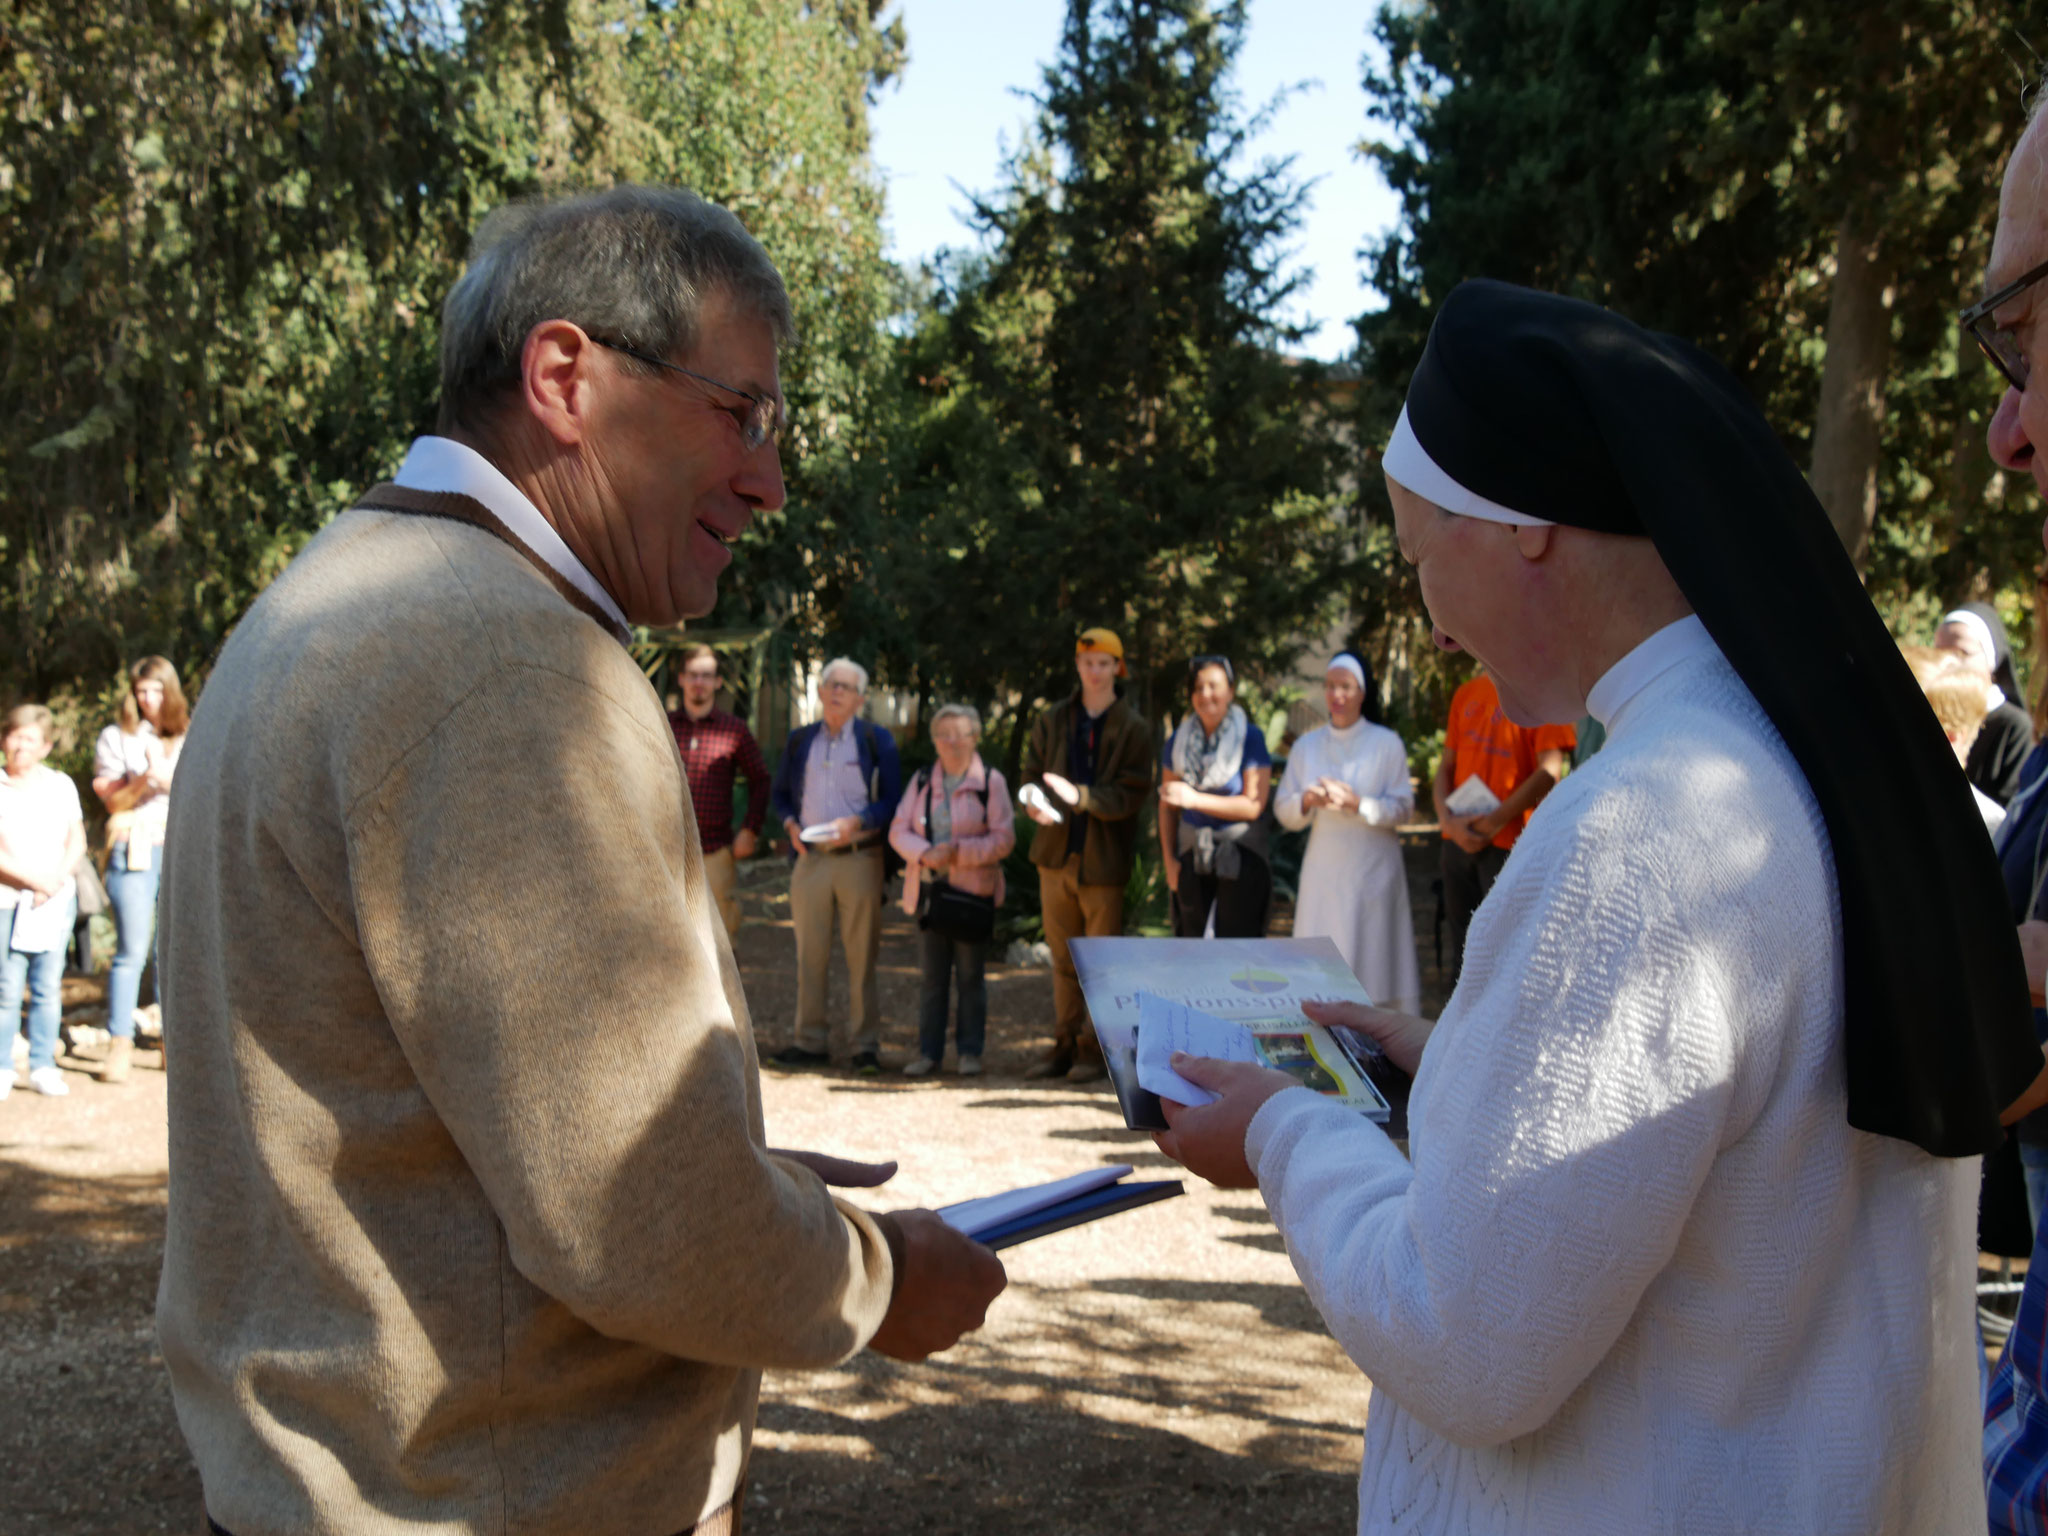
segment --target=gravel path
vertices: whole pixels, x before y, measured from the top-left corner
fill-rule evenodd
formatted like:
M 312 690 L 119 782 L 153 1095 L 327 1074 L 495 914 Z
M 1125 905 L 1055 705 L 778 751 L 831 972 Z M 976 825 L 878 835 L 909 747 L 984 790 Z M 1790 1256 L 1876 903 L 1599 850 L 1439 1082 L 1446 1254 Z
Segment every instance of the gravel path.
M 864 1354 L 842 1368 L 768 1378 L 748 1491 L 747 1536 L 867 1536 L 910 1531 L 1118 1536 L 1169 1529 L 1187 1535 L 1350 1531 L 1367 1384 L 1322 1329 L 1257 1198 L 1192 1183 L 1187 1196 L 1008 1251 L 1010 1284 L 982 1332 L 937 1360 L 909 1367 Z M 49 1100 L 20 1088 L 0 1108 L 0 1463 L 9 1469 L 0 1532 L 63 1536 L 204 1530 L 197 1477 L 176 1427 L 150 1323 L 164 1227 L 164 1077 L 142 1052 L 129 1085 L 113 1089 L 90 1080 L 91 1059 L 70 1057 L 72 1095 Z M 902 1162 L 902 1172 L 871 1200 L 878 1208 L 942 1203 L 1107 1163 L 1132 1162 L 1143 1176 L 1173 1176 L 1147 1138 L 1124 1130 L 1106 1087 L 1024 1082 L 1020 1071 L 1049 1044 L 1050 984 L 1046 971 L 992 968 L 988 1077 L 861 1080 L 841 1072 L 764 1074 L 770 1142 Z M 791 947 L 780 868 L 755 865 L 744 885 L 748 919 L 737 946 L 764 1051 L 785 1043 L 793 999 Z M 884 1060 L 912 1055 L 917 975 L 909 923 L 892 910 L 883 946 Z M 1432 980 L 1426 864 L 1414 858 L 1425 977 Z M 91 1019 L 94 986 L 71 983 L 68 1018 Z

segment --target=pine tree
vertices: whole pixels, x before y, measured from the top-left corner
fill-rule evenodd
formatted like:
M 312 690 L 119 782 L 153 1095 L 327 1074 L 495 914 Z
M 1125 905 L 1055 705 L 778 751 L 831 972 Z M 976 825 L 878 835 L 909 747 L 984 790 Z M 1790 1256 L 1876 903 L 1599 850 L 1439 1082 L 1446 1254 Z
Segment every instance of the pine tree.
M 1276 317 L 1293 286 L 1278 253 L 1298 214 L 1300 195 L 1283 164 L 1237 169 L 1246 134 L 1229 81 L 1244 24 L 1244 6 L 1192 0 L 1071 0 L 1058 55 L 1045 73 L 1036 132 L 1012 160 L 1007 187 L 976 205 L 989 251 L 947 271 L 937 318 L 906 347 L 919 399 L 917 470 L 898 491 L 917 544 L 890 564 L 905 589 L 964 620 L 934 664 L 949 686 L 976 698 L 1059 696 L 1072 687 L 1072 642 L 1079 629 L 1102 623 L 1121 631 L 1140 691 L 1157 707 L 1178 707 L 1177 684 L 1191 653 L 1224 650 L 1250 671 L 1276 662 L 1325 621 L 1351 568 L 1346 526 L 1334 513 L 1327 377 L 1284 353 L 1300 337 Z

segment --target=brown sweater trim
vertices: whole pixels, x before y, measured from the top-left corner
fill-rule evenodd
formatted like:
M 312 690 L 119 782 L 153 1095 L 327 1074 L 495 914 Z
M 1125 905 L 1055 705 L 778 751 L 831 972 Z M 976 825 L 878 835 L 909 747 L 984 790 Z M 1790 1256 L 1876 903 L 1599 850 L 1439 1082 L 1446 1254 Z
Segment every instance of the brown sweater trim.
M 631 633 L 617 624 L 601 607 L 540 556 L 482 503 L 460 493 L 419 490 L 384 481 L 365 492 L 355 505 L 364 509 L 443 518 L 476 526 L 503 540 L 528 560 L 572 606 L 598 622 L 623 645 L 631 645 Z
M 677 1533 L 676 1536 L 739 1536 L 741 1528 L 740 1510 L 741 1504 L 740 1494 L 744 1492 L 744 1481 L 741 1488 L 729 1502 L 707 1515 L 693 1526 Z M 209 1516 L 206 1522 L 210 1536 L 232 1536 Z

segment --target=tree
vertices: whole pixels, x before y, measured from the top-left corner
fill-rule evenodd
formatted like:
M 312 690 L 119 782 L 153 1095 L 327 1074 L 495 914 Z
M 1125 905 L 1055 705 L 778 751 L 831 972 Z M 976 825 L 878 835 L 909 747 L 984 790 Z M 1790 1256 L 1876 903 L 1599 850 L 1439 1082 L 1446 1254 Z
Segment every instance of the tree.
M 11 694 L 48 698 L 74 712 L 103 709 L 123 660 L 156 650 L 194 671 L 307 537 L 398 461 L 410 436 L 430 426 L 437 385 L 438 308 L 484 210 L 510 198 L 637 177 L 682 181 L 739 212 L 787 274 L 804 339 L 787 364 L 794 434 L 791 513 L 761 528 L 737 609 L 784 618 L 810 601 L 805 560 L 843 507 L 889 361 L 879 330 L 892 282 L 880 255 L 879 191 L 866 158 L 866 93 L 901 61 L 901 27 L 881 27 L 868 0 L 376 0 L 15 0 L 0 11 L 0 385 L 0 540 L 9 579 L 0 586 L 0 674 Z
M 1072 642 L 1080 628 L 1104 623 L 1122 632 L 1141 696 L 1165 707 L 1190 654 L 1225 650 L 1250 671 L 1279 662 L 1329 618 L 1352 565 L 1335 491 L 1325 372 L 1283 355 L 1298 337 L 1276 318 L 1293 285 L 1276 251 L 1297 217 L 1299 193 L 1282 164 L 1236 170 L 1246 134 L 1228 83 L 1244 24 L 1243 5 L 1189 0 L 1071 0 L 1058 56 L 1045 72 L 1036 133 L 1013 158 L 1006 187 L 975 205 L 989 250 L 945 268 L 935 314 L 902 344 L 912 400 L 909 458 L 887 487 L 899 534 L 885 569 L 909 602 L 962 620 L 925 664 L 943 686 L 977 700 L 1032 700 L 1070 689 Z
M 2008 589 L 2033 564 L 2025 510 L 1982 456 L 1982 423 L 1998 393 L 1954 328 L 1953 314 L 1975 288 L 1987 250 L 2000 161 L 2021 123 L 2018 74 L 2008 53 L 2009 14 L 1973 0 L 1881 0 L 1850 15 L 1814 0 L 1741 5 L 1714 0 L 1449 0 L 1421 9 L 1383 8 L 1377 25 L 1387 63 L 1367 70 L 1367 91 L 1396 131 L 1371 151 L 1404 201 L 1404 226 L 1373 252 L 1373 271 L 1388 308 L 1361 321 L 1362 436 L 1381 443 L 1437 299 L 1463 277 L 1486 275 L 1576 294 L 1701 343 L 1745 379 L 1794 458 L 1810 465 L 1816 490 L 1882 604 L 1902 627 L 1918 627 L 1934 600 Z

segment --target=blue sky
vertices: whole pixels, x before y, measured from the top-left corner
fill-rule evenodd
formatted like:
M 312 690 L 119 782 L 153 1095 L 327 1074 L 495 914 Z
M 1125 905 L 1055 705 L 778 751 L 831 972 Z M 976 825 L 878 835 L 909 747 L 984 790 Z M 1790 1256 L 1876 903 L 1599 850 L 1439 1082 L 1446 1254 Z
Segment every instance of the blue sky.
M 893 255 L 908 265 L 976 238 L 964 221 L 965 189 L 983 193 L 998 188 L 1004 147 L 1016 144 L 1033 112 L 1018 90 L 1034 90 L 1057 47 L 1066 0 L 897 0 L 884 15 L 904 17 L 911 59 L 901 79 L 884 88 L 872 115 L 874 158 L 888 186 L 887 219 Z M 1393 225 L 1398 207 L 1376 172 L 1351 151 L 1369 129 L 1359 78 L 1375 0 L 1253 0 L 1235 86 L 1246 108 L 1260 107 L 1289 85 L 1309 84 L 1280 107 L 1253 149 L 1260 155 L 1294 156 L 1296 178 L 1315 181 L 1293 260 L 1315 274 L 1296 303 L 1297 316 L 1321 322 L 1306 349 L 1323 358 L 1337 357 L 1352 343 L 1348 319 L 1378 302 L 1363 283 L 1358 248 Z

